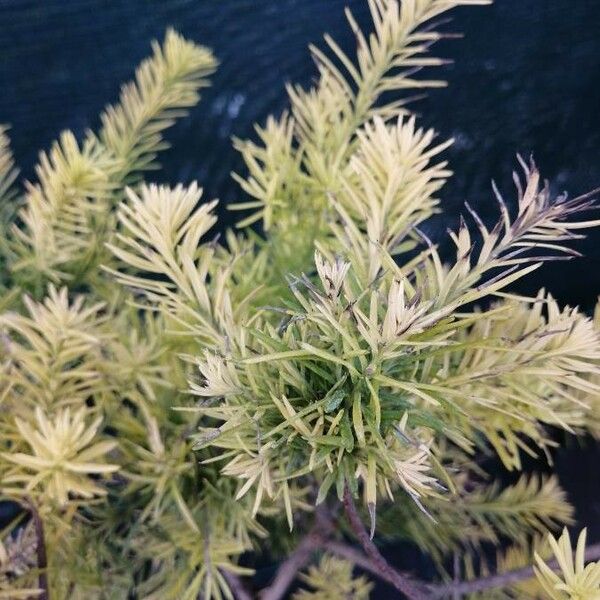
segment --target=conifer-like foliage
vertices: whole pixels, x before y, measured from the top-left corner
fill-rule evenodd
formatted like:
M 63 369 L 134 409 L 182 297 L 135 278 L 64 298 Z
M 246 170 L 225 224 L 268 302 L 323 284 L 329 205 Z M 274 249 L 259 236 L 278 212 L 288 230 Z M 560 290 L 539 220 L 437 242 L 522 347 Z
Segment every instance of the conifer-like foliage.
M 564 435 L 600 434 L 600 323 L 574 307 L 562 306 L 543 289 L 534 298 L 516 294 L 510 286 L 548 261 L 575 257 L 569 242 L 600 223 L 585 216 L 594 198 L 555 196 L 533 162 L 520 161 L 514 192 L 489 192 L 498 209 L 498 221 L 485 224 L 468 205 L 457 229 L 449 233 L 456 253 L 444 257 L 420 226 L 443 207 L 439 197 L 450 172 L 435 132 L 421 128 L 405 102 L 412 90 L 443 85 L 414 75 L 417 69 L 443 64 L 427 52 L 441 36 L 431 22 L 454 6 L 486 3 L 478 0 L 369 0 L 373 30 L 362 32 L 348 11 L 358 50 L 351 57 L 326 35 L 327 50 L 311 48 L 319 76 L 312 88 L 289 87 L 290 110 L 257 129 L 256 141 L 234 140 L 247 166 L 239 176 L 241 221 L 219 241 L 216 235 L 215 201 L 206 201 L 198 184 L 173 188 L 143 183 L 164 143 L 160 134 L 197 101 L 216 63 L 210 52 L 170 31 L 101 119 L 100 129 L 79 140 L 68 131 L 40 158 L 35 180 L 19 191 L 5 127 L 0 132 L 0 199 L 2 210 L 0 325 L 0 472 L 2 497 L 22 507 L 0 539 L 0 598 L 195 600 L 250 598 L 259 592 L 252 567 L 271 563 L 280 566 L 260 598 L 368 598 L 373 585 L 366 577 L 381 577 L 408 598 L 599 598 L 598 565 L 585 566 L 584 540 L 579 543 L 574 564 L 567 535 L 547 545 L 547 534 L 573 522 L 573 511 L 555 476 L 521 472 L 525 456 L 548 460 Z M 387 563 L 377 547 L 384 540 L 402 540 L 406 552 L 421 553 L 438 573 L 436 581 L 420 581 Z M 508 485 L 493 481 L 501 468 L 509 472 Z
M 585 564 L 585 552 L 586 530 L 584 529 L 579 536 L 575 556 L 573 554 L 570 539 L 566 529 L 557 541 L 550 535 L 549 542 L 560 567 L 560 573 L 553 572 L 538 554 L 536 556 L 537 569 L 536 573 L 550 599 L 557 600 L 572 598 L 599 598 L 600 576 L 600 562 Z

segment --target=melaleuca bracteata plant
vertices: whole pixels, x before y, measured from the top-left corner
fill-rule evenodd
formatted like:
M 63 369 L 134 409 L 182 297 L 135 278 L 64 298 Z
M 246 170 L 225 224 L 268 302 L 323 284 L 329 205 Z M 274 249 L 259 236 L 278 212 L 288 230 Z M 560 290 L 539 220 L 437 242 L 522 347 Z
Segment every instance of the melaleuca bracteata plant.
M 486 224 L 468 205 L 457 229 L 449 234 L 456 252 L 444 257 L 420 227 L 440 208 L 439 195 L 450 172 L 434 132 L 420 127 L 405 100 L 413 89 L 440 86 L 442 82 L 413 77 L 414 70 L 443 63 L 426 52 L 441 37 L 430 22 L 455 6 L 485 3 L 471 0 L 369 0 L 373 31 L 364 33 L 347 12 L 358 46 L 352 58 L 327 36 L 328 51 L 311 48 L 319 76 L 312 88 L 289 87 L 290 110 L 259 128 L 256 141 L 234 140 L 248 170 L 239 176 L 241 222 L 220 241 L 215 237 L 216 201 L 204 201 L 199 185 L 165 187 L 142 182 L 164 144 L 160 134 L 197 101 L 216 63 L 210 52 L 170 32 L 123 90 L 119 103 L 103 112 L 100 129 L 79 141 L 68 131 L 40 158 L 35 180 L 19 192 L 5 128 L 0 134 L 0 187 L 3 215 L 0 335 L 0 469 L 2 497 L 21 507 L 3 532 L 0 553 L 0 598 L 202 600 L 229 598 L 367 598 L 377 577 L 408 598 L 598 598 L 600 587 L 598 549 L 581 539 L 574 558 L 567 533 L 557 541 L 548 533 L 573 523 L 573 510 L 556 477 L 522 471 L 524 455 L 551 460 L 559 428 L 571 435 L 600 434 L 600 319 L 560 304 L 544 289 L 532 298 L 515 293 L 510 286 L 548 261 L 574 257 L 569 242 L 600 223 L 586 217 L 593 196 L 554 196 L 533 162 L 520 161 L 514 195 L 492 190 L 498 221 Z M 395 540 L 429 560 L 437 579 L 405 573 L 385 560 L 377 544 Z M 253 565 L 277 564 L 271 582 L 253 578 Z M 508 485 L 492 480 L 498 463 L 514 475 Z

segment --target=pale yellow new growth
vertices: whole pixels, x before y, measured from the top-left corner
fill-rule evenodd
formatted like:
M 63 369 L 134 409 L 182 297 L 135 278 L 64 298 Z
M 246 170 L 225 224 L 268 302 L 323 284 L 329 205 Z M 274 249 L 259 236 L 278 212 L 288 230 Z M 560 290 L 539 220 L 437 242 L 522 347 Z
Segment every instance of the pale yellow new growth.
M 292 596 L 293 600 L 368 600 L 372 586 L 364 576 L 353 577 L 353 566 L 351 562 L 328 555 L 324 555 L 318 565 L 311 566 L 307 571 L 301 575 L 301 579 L 310 589 L 302 588 Z
M 108 107 L 101 117 L 102 127 L 99 136 L 102 143 L 119 162 L 119 179 L 156 167 L 154 160 L 158 151 L 167 147 L 161 136 L 162 132 L 174 123 L 175 119 L 182 116 L 199 101 L 199 90 L 209 85 L 207 79 L 216 69 L 216 61 L 210 51 L 187 40 L 173 30 L 168 28 L 163 44 L 152 42 L 153 56 L 143 61 L 136 71 L 135 81 L 123 86 L 119 104 Z
M 104 304 L 98 303 L 85 307 L 83 295 L 70 302 L 66 287 L 58 291 L 51 285 L 43 302 L 36 302 L 25 295 L 23 302 L 30 316 L 9 312 L 0 315 L 0 325 L 11 337 L 4 350 L 6 361 L 0 391 L 4 396 L 5 410 L 10 410 L 17 414 L 26 414 L 37 406 L 53 411 L 65 405 L 82 406 L 90 395 L 100 392 L 106 386 L 102 381 L 103 358 L 101 351 L 106 336 L 99 331 L 104 319 L 101 313 Z
M 142 171 L 153 167 L 157 152 L 166 147 L 160 134 L 199 100 L 198 90 L 207 85 L 206 77 L 215 69 L 215 61 L 209 51 L 186 40 L 170 29 L 162 45 L 153 43 L 154 54 L 137 69 L 135 81 L 123 87 L 119 104 L 107 108 L 102 117 L 102 128 L 98 136 L 90 131 L 82 144 L 78 143 L 72 133 L 64 132 L 48 153 L 42 153 L 36 172 L 38 183 L 28 185 L 24 206 L 19 213 L 19 222 L 13 226 L 13 258 L 11 268 L 17 275 L 40 286 L 46 281 L 77 281 L 97 275 L 94 269 L 106 255 L 103 245 L 114 225 L 112 206 L 121 199 L 123 186 Z
M 40 493 L 40 487 L 43 491 L 41 497 L 42 502 L 54 502 L 63 507 L 72 495 L 76 497 L 89 498 L 106 493 L 105 489 L 87 476 L 94 474 L 108 474 L 118 470 L 118 465 L 101 462 L 94 462 L 116 447 L 116 441 L 105 440 L 95 441 L 103 418 L 99 417 L 90 424 L 86 424 L 87 411 L 82 407 L 72 414 L 69 408 L 59 411 L 54 419 L 49 419 L 39 407 L 35 411 L 35 423 L 31 424 L 21 419 L 16 419 L 16 426 L 23 439 L 30 446 L 31 452 L 2 453 L 3 458 L 15 464 L 16 468 L 4 479 L 5 485 L 18 484 L 24 485 L 23 492 Z
M 7 133 L 8 127 L 4 125 L 0 125 L 0 205 L 5 211 L 5 205 L 14 199 L 15 191 L 12 186 L 18 175 L 18 169 L 15 168 L 14 159 L 10 147 L 10 141 Z
M 398 250 L 411 216 L 418 222 L 427 217 L 438 201 L 426 194 L 438 190 L 447 174 L 443 164 L 428 170 L 426 162 L 448 144 L 428 148 L 434 133 L 416 129 L 412 119 L 393 124 L 407 112 L 403 107 L 407 102 L 397 92 L 443 85 L 443 81 L 416 79 L 412 76 L 415 70 L 445 63 L 427 55 L 428 48 L 444 35 L 423 27 L 432 19 L 457 6 L 487 4 L 487 0 L 369 0 L 369 7 L 375 31 L 369 36 L 361 31 L 349 10 L 346 15 L 357 41 L 357 59 L 350 59 L 329 36 L 324 37 L 332 56 L 314 47 L 310 48 L 320 73 L 315 87 L 305 90 L 297 86 L 288 86 L 292 110 L 277 120 L 269 119 L 265 127 L 258 129 L 260 144 L 235 140 L 249 171 L 248 178 L 235 177 L 253 200 L 233 205 L 234 209 L 255 211 L 238 225 L 245 226 L 260 219 L 277 249 L 273 257 L 273 275 L 281 277 L 300 268 L 311 254 L 313 242 L 328 235 L 328 214 L 332 200 L 347 210 L 369 210 L 364 200 L 383 202 L 372 215 L 372 227 L 378 229 L 386 218 L 391 228 L 381 240 L 375 233 L 354 244 L 385 243 Z M 347 178 L 355 166 L 360 172 L 361 160 L 365 168 L 375 167 L 370 179 L 350 190 L 359 198 L 336 198 L 347 186 Z M 379 100 L 385 92 L 396 92 L 396 99 L 382 106 Z M 355 150 L 363 146 L 363 156 Z M 390 189 L 385 191 L 388 176 Z
M 535 557 L 536 562 L 535 569 L 536 575 L 548 597 L 553 600 L 600 600 L 600 562 L 585 563 L 586 529 L 582 530 L 579 536 L 574 556 L 568 531 L 565 529 L 558 540 L 549 534 L 548 539 L 555 557 L 559 563 L 560 569 L 559 573 L 554 573 L 537 553 Z
M 107 214 L 115 186 L 113 178 L 116 163 L 92 137 L 80 145 L 71 132 L 64 132 L 48 153 L 42 153 L 36 171 L 38 183 L 28 185 L 24 207 L 19 212 L 20 226 L 13 225 L 12 232 L 15 239 L 14 250 L 17 259 L 10 265 L 14 271 L 34 274 L 38 277 L 56 282 L 69 278 L 69 269 L 76 263 L 76 269 L 83 268 L 97 250 L 98 241 L 97 219 Z

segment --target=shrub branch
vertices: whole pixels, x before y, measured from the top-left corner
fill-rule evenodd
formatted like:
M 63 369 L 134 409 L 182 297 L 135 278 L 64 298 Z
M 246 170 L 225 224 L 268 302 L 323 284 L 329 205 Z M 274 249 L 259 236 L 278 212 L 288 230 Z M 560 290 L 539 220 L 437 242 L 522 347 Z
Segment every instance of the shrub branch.
M 343 500 L 345 512 L 349 523 L 367 555 L 371 560 L 373 565 L 382 578 L 390 582 L 398 590 L 404 594 L 410 600 L 426 600 L 426 597 L 408 577 L 398 572 L 390 565 L 379 551 L 371 539 L 359 515 L 354 502 L 348 485 L 346 484 L 344 491 Z
M 45 536 L 43 522 L 36 507 L 31 499 L 26 499 L 27 506 L 32 519 L 36 536 L 37 567 L 39 572 L 38 577 L 38 585 L 41 591 L 38 597 L 41 600 L 50 600 L 47 572 L 47 560 Z

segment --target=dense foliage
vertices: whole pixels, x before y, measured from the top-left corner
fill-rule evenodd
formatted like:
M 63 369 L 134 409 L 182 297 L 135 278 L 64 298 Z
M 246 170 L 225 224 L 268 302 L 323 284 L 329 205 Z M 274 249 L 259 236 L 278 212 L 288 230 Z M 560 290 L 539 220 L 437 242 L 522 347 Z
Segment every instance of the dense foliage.
M 367 598 L 372 584 L 352 566 L 380 575 L 411 598 L 477 596 L 478 588 L 452 589 L 452 579 L 476 580 L 493 569 L 501 573 L 536 563 L 537 575 L 498 581 L 485 598 L 599 598 L 598 564 L 585 565 L 583 540 L 574 559 L 566 534 L 557 542 L 546 533 L 572 523 L 573 511 L 555 476 L 527 472 L 506 485 L 491 480 L 486 468 L 522 471 L 524 456 L 551 458 L 560 428 L 571 435 L 600 434 L 600 320 L 559 304 L 543 289 L 534 298 L 511 293 L 509 286 L 547 261 L 573 258 L 569 242 L 600 221 L 584 220 L 592 197 L 555 196 L 533 162 L 521 161 L 514 201 L 493 188 L 499 219 L 488 225 L 467 205 L 458 230 L 449 232 L 457 253 L 445 262 L 421 227 L 438 210 L 440 189 L 451 173 L 440 155 L 451 142 L 437 142 L 433 131 L 421 129 L 406 105 L 406 91 L 442 84 L 412 76 L 415 70 L 443 63 L 425 53 L 442 36 L 428 24 L 453 6 L 483 3 L 461 0 L 370 0 L 374 33 L 363 33 L 348 12 L 357 42 L 357 59 L 351 59 L 327 36 L 329 54 L 312 47 L 319 78 L 312 88 L 289 87 L 290 110 L 257 130 L 257 141 L 234 141 L 248 168 L 236 177 L 247 199 L 231 208 L 245 212 L 237 230 L 215 237 L 216 201 L 204 202 L 198 185 L 168 187 L 143 183 L 142 174 L 155 167 L 163 131 L 195 104 L 216 63 L 210 52 L 169 31 L 114 105 L 102 113 L 100 130 L 79 141 L 67 131 L 39 161 L 36 180 L 21 195 L 13 186 L 16 175 L 5 130 L 0 131 L 0 191 L 2 211 L 0 326 L 0 473 L 3 498 L 19 503 L 24 510 L 5 532 L 0 549 L 0 598 L 143 598 L 150 600 L 249 597 L 241 579 L 252 574 L 253 555 L 279 560 L 296 548 L 262 598 L 273 600 L 285 594 L 297 570 L 318 558 L 301 576 L 296 598 Z M 402 540 L 430 557 L 441 582 L 425 584 L 388 570 L 359 521 L 369 518 L 372 539 Z M 341 542 L 356 535 L 366 554 Z M 547 562 L 553 549 L 562 573 Z M 357 515 L 353 498 L 359 498 L 365 514 Z M 340 518 L 344 502 L 350 527 Z

